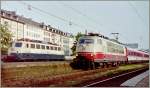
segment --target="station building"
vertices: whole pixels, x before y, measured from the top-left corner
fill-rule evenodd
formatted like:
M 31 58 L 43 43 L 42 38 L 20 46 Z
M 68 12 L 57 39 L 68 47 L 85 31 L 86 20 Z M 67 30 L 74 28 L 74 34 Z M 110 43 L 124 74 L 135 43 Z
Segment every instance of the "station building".
M 13 41 L 22 40 L 32 40 L 46 42 L 58 45 L 58 46 L 62 46 L 64 50 L 66 56 L 67 55 L 71 55 L 71 48 L 73 45 L 73 43 L 75 39 L 73 35 L 69 33 L 64 32 L 60 30 L 49 25 L 45 25 L 44 23 L 40 23 L 32 20 L 32 19 L 17 15 L 15 11 L 13 11 L 1 10 L 1 24 L 3 25 L 7 25 L 9 30 L 10 30 L 13 36 L 12 37 L 12 43 Z

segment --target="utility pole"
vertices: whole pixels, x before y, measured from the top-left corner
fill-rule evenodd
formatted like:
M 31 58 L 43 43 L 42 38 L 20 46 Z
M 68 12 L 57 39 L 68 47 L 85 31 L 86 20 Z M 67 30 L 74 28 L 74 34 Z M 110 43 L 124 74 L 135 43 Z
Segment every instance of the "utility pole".
M 85 35 L 87 35 L 87 30 L 85 30 Z
M 142 44 L 142 39 L 143 39 L 141 35 L 139 39 L 140 41 L 140 45 L 141 47 L 139 48 L 143 49 Z
M 68 47 L 69 53 L 68 51 L 69 55 L 70 57 L 70 48 L 71 50 L 70 45 L 70 34 L 68 37 Z M 72 23 L 73 22 L 69 21 L 69 26 L 71 30 Z
M 118 42 L 119 36 L 118 38 L 119 33 L 115 32 L 117 33 L 112 33 L 110 34 L 114 35 L 115 38 Z

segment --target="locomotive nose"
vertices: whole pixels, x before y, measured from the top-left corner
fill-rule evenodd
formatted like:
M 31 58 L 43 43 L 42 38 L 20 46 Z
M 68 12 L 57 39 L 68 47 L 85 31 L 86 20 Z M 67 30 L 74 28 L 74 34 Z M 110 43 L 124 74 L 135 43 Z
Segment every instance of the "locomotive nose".
M 84 45 L 79 45 L 78 50 L 78 55 L 77 56 L 83 59 L 83 58 L 89 61 L 92 61 L 95 56 L 94 51 L 93 45 L 88 46 Z

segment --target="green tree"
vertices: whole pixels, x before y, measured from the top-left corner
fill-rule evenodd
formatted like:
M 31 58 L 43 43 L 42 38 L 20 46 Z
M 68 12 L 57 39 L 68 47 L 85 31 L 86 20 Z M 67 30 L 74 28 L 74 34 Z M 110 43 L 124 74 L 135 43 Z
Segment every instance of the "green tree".
M 83 36 L 83 35 L 85 35 L 80 32 L 79 31 L 75 37 L 76 40 L 72 48 L 71 47 L 72 53 L 72 55 L 76 55 L 76 48 L 77 42 L 79 39 L 79 38 Z
M 4 25 L 0 24 L 0 36 L 1 40 L 0 38 L 1 43 L 0 46 L 1 50 L 1 54 L 7 54 L 9 48 L 11 44 L 12 39 L 12 35 L 10 31 L 8 29 L 8 25 Z

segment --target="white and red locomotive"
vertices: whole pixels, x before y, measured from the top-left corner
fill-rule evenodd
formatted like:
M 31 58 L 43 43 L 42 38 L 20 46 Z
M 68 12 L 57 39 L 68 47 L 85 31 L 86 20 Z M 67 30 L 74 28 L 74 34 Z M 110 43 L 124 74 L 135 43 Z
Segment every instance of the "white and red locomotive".
M 113 66 L 115 66 L 121 63 L 138 62 L 144 62 L 149 60 L 149 56 L 148 53 L 147 53 L 133 49 L 128 48 L 121 44 L 117 42 L 115 42 L 109 39 L 104 38 L 103 36 L 99 36 L 98 34 L 88 34 L 90 35 L 86 35 L 80 38 L 77 44 L 76 49 L 77 54 L 76 58 L 74 62 L 75 62 L 76 66 L 78 66 L 78 68 L 92 68 L 92 69 L 101 65 L 103 66 L 106 65 L 108 66 L 110 64 Z

